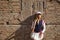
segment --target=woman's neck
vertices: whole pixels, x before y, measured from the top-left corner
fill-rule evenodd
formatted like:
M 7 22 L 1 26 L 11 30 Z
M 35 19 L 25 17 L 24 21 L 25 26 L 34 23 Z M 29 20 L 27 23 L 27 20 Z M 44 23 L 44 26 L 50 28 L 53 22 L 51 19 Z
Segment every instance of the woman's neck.
M 38 19 L 36 20 L 40 20 L 42 19 Z

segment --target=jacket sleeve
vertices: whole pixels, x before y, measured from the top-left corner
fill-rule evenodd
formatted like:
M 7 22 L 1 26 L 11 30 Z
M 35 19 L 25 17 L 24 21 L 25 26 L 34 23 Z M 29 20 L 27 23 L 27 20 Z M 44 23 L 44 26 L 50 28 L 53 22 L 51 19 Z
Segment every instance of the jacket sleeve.
M 32 22 L 32 24 L 31 29 L 35 28 L 35 22 Z
M 44 28 L 42 32 L 43 33 L 44 33 L 46 29 L 46 26 L 44 21 L 44 19 L 42 23 Z

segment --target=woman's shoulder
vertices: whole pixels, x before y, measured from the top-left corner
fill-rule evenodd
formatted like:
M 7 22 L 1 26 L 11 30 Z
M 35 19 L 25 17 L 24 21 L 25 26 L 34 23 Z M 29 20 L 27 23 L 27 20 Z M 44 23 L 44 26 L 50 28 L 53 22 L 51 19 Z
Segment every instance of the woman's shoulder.
M 36 22 L 36 20 L 33 20 L 32 23 L 35 24 Z
M 42 20 L 43 23 L 45 23 L 45 20 Z
M 34 20 L 31 22 L 36 22 L 38 20 Z

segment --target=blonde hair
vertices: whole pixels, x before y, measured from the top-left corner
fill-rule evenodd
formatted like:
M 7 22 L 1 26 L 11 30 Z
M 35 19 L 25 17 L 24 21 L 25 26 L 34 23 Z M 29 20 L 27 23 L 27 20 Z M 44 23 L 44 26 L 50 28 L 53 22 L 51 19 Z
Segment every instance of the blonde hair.
M 34 20 L 33 21 L 37 20 L 38 16 L 37 18 L 38 14 L 35 14 L 34 16 Z M 42 17 L 41 18 L 42 20 Z

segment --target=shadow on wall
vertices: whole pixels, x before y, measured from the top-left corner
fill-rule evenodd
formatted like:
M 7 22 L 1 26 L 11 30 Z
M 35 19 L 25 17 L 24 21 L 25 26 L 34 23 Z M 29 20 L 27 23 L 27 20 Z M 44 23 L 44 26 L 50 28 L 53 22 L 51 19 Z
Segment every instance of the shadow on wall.
M 17 40 L 33 40 L 30 38 L 31 30 L 31 26 L 34 16 L 33 14 L 32 16 L 30 16 L 25 20 L 20 23 L 21 27 L 15 31 L 15 32 L 5 39 L 6 40 L 14 40 L 12 39 Z M 14 35 L 14 36 L 13 37 L 13 35 Z

